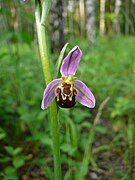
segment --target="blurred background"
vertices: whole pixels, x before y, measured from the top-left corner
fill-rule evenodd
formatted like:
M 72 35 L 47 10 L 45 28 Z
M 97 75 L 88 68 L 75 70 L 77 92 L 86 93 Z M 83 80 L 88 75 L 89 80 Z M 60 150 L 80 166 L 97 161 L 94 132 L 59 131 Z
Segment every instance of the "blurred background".
M 89 109 L 77 103 L 75 107 L 71 109 L 60 109 L 59 131 L 61 148 L 61 152 L 62 172 L 64 180 L 73 179 L 77 179 L 78 168 L 82 165 L 83 159 L 87 159 L 88 163 L 85 179 L 110 179 L 135 180 L 135 0 L 53 0 L 51 11 L 46 26 L 49 56 L 52 74 L 53 78 L 55 74 L 55 65 L 61 49 L 66 42 L 70 42 L 69 43 L 65 56 L 73 46 L 79 45 L 83 54 L 76 76 L 81 80 L 86 83 L 96 97 L 96 105 L 95 109 Z M 24 180 L 37 179 L 54 179 L 53 174 L 52 142 L 51 138 L 50 121 L 48 115 L 48 110 L 42 111 L 40 106 L 45 85 L 38 49 L 34 12 L 34 0 L 0 0 L 0 179 L 8 180 L 12 180 L 20 179 Z

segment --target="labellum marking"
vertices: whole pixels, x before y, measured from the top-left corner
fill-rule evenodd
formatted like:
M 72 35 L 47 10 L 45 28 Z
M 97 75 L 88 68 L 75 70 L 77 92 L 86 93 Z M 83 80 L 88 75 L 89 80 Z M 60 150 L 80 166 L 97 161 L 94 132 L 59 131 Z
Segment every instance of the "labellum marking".
M 71 84 L 63 83 L 62 84 L 62 85 L 56 88 L 55 92 L 56 94 L 56 100 L 58 105 L 63 108 L 71 108 L 76 104 L 76 100 L 75 96 L 77 95 L 77 90 L 74 88 L 71 88 L 72 85 Z M 70 90 L 72 89 L 72 91 Z

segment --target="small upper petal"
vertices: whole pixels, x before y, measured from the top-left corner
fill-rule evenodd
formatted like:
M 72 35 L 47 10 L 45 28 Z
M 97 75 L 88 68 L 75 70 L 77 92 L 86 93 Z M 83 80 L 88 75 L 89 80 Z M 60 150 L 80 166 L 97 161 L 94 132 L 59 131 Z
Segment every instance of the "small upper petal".
M 68 54 L 63 61 L 60 71 L 63 77 L 65 77 L 69 75 L 75 75 L 76 71 L 80 61 L 82 54 L 82 52 L 78 46 L 75 46 Z
M 52 81 L 47 85 L 47 86 L 44 91 L 42 102 L 41 107 L 43 110 L 47 108 L 53 100 L 55 96 L 55 88 L 61 83 L 61 79 L 56 79 Z
M 83 82 L 79 80 L 75 80 L 74 82 L 74 86 L 78 91 L 78 93 L 76 97 L 76 100 L 81 103 L 81 104 L 90 108 L 94 108 L 95 106 L 95 98 L 91 91 L 90 90 Z

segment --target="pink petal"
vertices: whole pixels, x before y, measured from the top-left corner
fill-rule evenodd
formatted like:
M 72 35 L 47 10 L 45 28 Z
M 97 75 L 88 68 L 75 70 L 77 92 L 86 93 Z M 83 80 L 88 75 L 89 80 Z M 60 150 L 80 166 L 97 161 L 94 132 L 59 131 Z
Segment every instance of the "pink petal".
M 43 110 L 47 108 L 53 100 L 55 97 L 55 88 L 61 83 L 61 79 L 56 79 L 54 80 L 49 83 L 44 91 L 42 102 L 41 107 Z
M 69 75 L 75 75 L 76 71 L 80 61 L 82 54 L 82 52 L 78 46 L 75 46 L 68 54 L 63 61 L 60 71 L 63 77 L 65 77 Z
M 81 103 L 81 104 L 90 108 L 94 108 L 95 106 L 95 98 L 91 91 L 90 90 L 83 82 L 79 80 L 75 80 L 74 82 L 74 86 L 78 91 L 78 93 L 76 97 L 76 100 Z

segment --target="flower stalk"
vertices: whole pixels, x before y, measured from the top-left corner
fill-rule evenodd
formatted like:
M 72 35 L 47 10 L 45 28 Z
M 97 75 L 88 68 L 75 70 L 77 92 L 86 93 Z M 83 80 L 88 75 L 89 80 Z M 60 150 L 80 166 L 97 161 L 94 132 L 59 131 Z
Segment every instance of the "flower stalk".
M 37 32 L 39 47 L 40 54 L 42 65 L 44 76 L 44 77 L 46 84 L 48 84 L 50 83 L 52 79 L 50 71 L 49 63 L 48 58 L 47 45 L 46 40 L 45 27 L 45 23 L 47 19 L 47 16 L 49 12 L 48 9 L 50 9 L 51 3 L 51 1 L 49 0 L 44 0 L 44 2 L 42 2 L 42 5 L 40 0 L 35 0 L 35 16 L 36 22 Z M 54 166 L 54 168 L 55 180 L 60 180 L 61 178 L 61 172 L 60 153 L 59 141 L 58 126 L 58 118 L 56 102 L 54 101 L 53 101 L 50 106 L 50 115 L 52 132 L 53 148 Z

